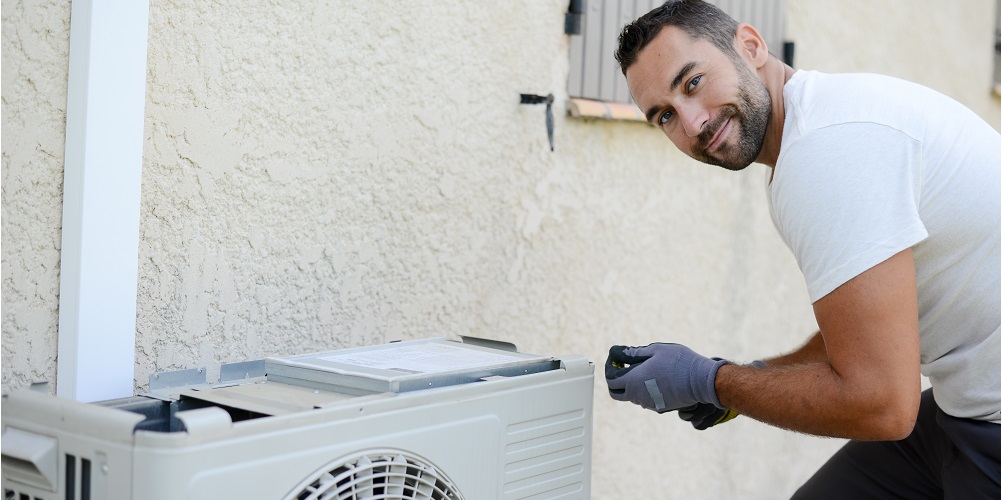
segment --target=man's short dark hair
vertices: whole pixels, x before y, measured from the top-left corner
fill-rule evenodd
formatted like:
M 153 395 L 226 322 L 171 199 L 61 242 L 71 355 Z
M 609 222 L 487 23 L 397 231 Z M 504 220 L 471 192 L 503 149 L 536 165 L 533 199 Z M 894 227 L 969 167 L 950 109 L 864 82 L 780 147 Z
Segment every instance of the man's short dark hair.
M 735 20 L 715 6 L 701 0 L 669 0 L 662 5 L 656 8 L 624 27 L 619 37 L 619 46 L 615 54 L 624 75 L 629 67 L 635 62 L 639 51 L 649 44 L 666 26 L 676 26 L 693 38 L 707 40 L 730 56 L 737 58 L 733 43 L 738 24 Z

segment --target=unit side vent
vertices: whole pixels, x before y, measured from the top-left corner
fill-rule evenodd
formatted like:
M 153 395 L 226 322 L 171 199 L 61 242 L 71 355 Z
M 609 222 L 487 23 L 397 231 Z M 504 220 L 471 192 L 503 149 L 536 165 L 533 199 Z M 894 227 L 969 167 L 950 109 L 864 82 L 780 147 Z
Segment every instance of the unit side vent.
M 24 493 L 20 493 L 16 491 L 9 489 L 4 488 L 4 496 L 5 500 L 47 500 L 42 497 L 34 496 Z
M 82 459 L 70 454 L 65 454 L 65 481 L 63 490 L 67 500 L 91 500 L 91 461 L 87 459 Z M 4 489 L 4 500 L 48 500 L 56 497 L 39 496 L 14 489 L 8 485 Z M 36 470 L 30 462 L 14 459 L 10 457 L 4 457 L 4 465 L 12 469 L 16 468 Z
M 316 472 L 298 486 L 287 496 L 285 500 L 355 500 L 375 498 L 391 500 L 463 500 L 462 496 L 453 483 L 445 474 L 429 462 L 409 452 L 398 450 L 371 450 L 352 455 L 335 461 Z
M 91 477 L 92 471 L 91 460 L 66 453 L 63 490 L 66 500 L 91 500 Z M 14 489 L 8 485 L 4 489 L 4 500 L 48 500 L 55 497 L 39 496 Z M 5 466 L 12 469 L 19 465 L 22 469 L 34 469 L 29 462 L 16 460 L 10 457 L 4 457 Z M 22 462 L 27 465 L 21 465 L 17 463 Z
M 65 479 L 64 490 L 66 493 L 65 499 L 69 500 L 90 500 L 91 496 L 91 460 L 84 458 L 80 458 L 70 454 L 65 454 Z
M 505 482 L 503 489 L 506 498 L 534 499 L 577 498 L 584 487 L 582 480 L 585 476 L 586 415 L 584 410 L 576 410 L 527 421 L 514 423 L 507 427 L 505 453 L 507 460 L 504 468 Z

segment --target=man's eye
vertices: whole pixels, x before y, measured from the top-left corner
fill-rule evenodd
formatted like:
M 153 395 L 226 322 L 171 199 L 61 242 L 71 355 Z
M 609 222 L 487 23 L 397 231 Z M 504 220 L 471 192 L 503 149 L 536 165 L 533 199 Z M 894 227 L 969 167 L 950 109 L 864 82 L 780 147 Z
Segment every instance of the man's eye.
M 671 111 L 665 111 L 664 113 L 660 115 L 659 120 L 659 124 L 664 125 L 670 118 L 673 114 L 673 112 Z
M 697 76 L 691 80 L 690 81 L 687 87 L 690 92 L 698 85 L 701 79 L 701 76 Z

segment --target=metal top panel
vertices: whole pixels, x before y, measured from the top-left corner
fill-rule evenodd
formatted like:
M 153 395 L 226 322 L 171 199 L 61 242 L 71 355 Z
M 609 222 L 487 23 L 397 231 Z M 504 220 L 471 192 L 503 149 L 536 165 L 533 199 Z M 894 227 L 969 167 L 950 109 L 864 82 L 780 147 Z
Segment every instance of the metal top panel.
M 290 383 L 300 382 L 308 386 L 320 386 L 328 390 L 342 389 L 349 393 L 398 392 L 476 381 L 486 376 L 512 376 L 522 373 L 533 373 L 550 369 L 553 357 L 495 349 L 488 347 L 457 342 L 441 338 L 435 338 L 284 357 L 270 357 L 265 359 L 265 369 L 269 379 Z

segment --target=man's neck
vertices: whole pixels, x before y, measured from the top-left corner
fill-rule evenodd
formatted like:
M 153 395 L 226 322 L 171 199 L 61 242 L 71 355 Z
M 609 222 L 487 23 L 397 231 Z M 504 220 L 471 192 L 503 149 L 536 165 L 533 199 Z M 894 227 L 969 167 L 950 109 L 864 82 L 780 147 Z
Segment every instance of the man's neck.
M 770 120 L 767 126 L 765 139 L 761 152 L 755 161 L 774 168 L 780 152 L 785 116 L 785 109 L 783 91 L 785 84 L 794 74 L 795 70 L 775 57 L 770 56 L 769 60 L 759 71 L 759 75 L 769 93 L 771 101 L 771 111 Z

